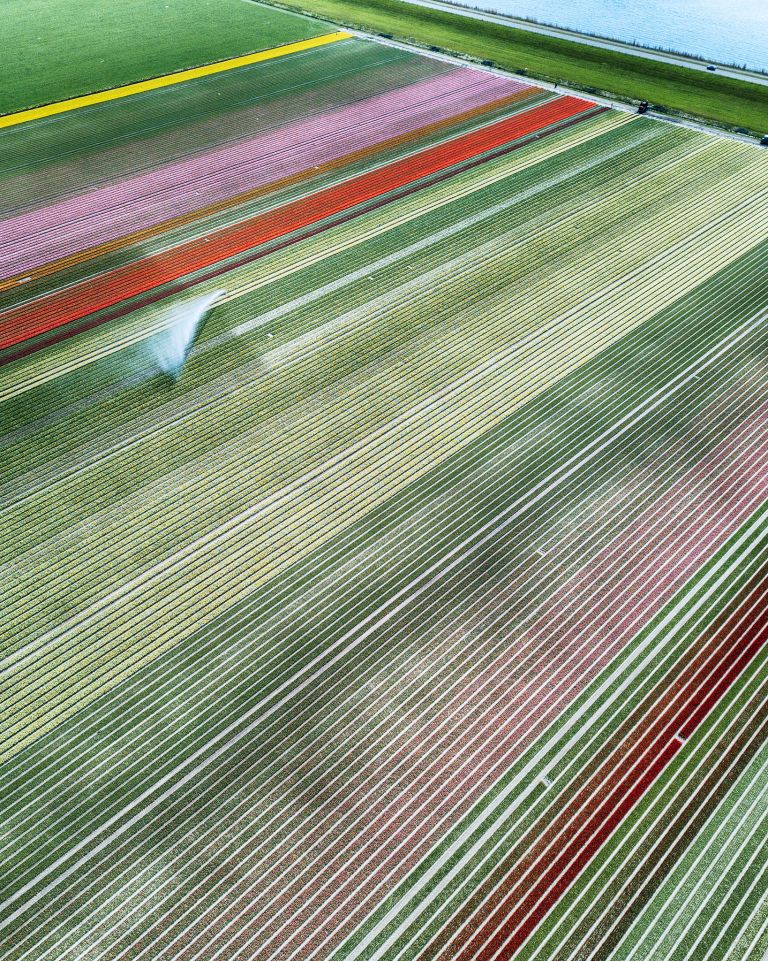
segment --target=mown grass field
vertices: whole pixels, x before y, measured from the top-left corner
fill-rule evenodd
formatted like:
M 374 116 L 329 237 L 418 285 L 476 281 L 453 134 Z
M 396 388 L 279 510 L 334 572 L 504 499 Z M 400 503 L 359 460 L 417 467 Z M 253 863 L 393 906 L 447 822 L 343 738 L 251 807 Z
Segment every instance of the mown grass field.
M 733 128 L 740 127 L 761 135 L 768 130 L 768 105 L 764 87 L 720 76 L 693 72 L 688 69 L 483 21 L 468 21 L 466 17 L 394 0 L 280 0 L 280 5 L 305 12 L 366 31 L 384 34 L 492 62 L 503 69 L 513 72 L 525 71 L 533 78 L 572 85 L 586 91 L 636 101 L 647 100 L 660 107 Z
M 243 0 L 122 0 L 113 4 L 98 0 L 81 0 L 74 16 L 72 5 L 64 0 L 4 0 L 3 11 L 4 68 L 0 91 L 0 115 L 146 79 L 329 32 L 326 25 Z
M 180 85 L 8 128 L 0 179 L 0 746 L 0 955 L 10 961 L 289 961 L 575 961 L 580 958 L 760 961 L 768 944 L 768 858 L 761 842 L 768 780 L 768 350 L 768 159 L 760 148 L 612 110 L 505 77 L 351 37 Z M 164 360 L 172 340 L 187 360 L 170 378 Z

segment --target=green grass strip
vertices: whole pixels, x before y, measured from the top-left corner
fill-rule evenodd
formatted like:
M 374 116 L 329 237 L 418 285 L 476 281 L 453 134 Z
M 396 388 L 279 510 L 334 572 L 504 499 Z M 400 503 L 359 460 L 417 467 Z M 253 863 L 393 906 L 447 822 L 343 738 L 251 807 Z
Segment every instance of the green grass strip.
M 480 20 L 469 22 L 465 16 L 414 5 L 397 0 L 282 0 L 281 4 L 343 25 L 418 43 L 489 62 L 501 68 L 551 82 L 564 83 L 593 94 L 603 94 L 629 101 L 647 100 L 672 112 L 700 118 L 730 128 L 743 128 L 759 134 L 768 130 L 768 100 L 763 86 L 670 64 Z
M 76 17 L 68 0 L 7 0 L 3 5 L 3 81 L 0 91 L 0 115 L 87 94 L 316 36 L 328 32 L 327 25 L 264 5 L 234 0 L 122 0 L 118 3 L 105 3 L 101 0 L 80 0 Z

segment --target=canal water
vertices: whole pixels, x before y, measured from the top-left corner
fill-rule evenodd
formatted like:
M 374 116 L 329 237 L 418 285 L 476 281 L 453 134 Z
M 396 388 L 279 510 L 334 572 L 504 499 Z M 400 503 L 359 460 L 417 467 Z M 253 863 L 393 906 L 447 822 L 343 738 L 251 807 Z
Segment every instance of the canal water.
M 684 52 L 723 63 L 733 63 L 753 69 L 768 70 L 768 0 L 476 0 L 461 0 L 465 4 L 611 38 Z

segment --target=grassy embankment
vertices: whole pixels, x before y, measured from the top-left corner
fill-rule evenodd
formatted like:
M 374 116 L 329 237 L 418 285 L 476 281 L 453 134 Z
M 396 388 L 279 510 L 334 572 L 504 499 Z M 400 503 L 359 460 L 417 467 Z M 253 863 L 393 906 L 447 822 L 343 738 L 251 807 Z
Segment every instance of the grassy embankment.
M 565 84 L 593 94 L 601 94 L 627 101 L 647 100 L 668 112 L 704 120 L 731 129 L 738 129 L 761 134 L 768 131 L 768 96 L 763 86 L 587 45 L 479 20 L 471 22 L 464 16 L 421 7 L 398 0 L 280 0 L 280 6 L 285 6 L 344 25 L 491 62 L 498 67 L 539 79 Z
M 103 0 L 80 0 L 75 14 L 69 0 L 5 0 L 3 7 L 3 76 L 0 82 L 0 115 L 110 88 L 316 36 L 329 31 L 327 25 L 270 7 L 236 0 L 121 0 L 118 4 Z

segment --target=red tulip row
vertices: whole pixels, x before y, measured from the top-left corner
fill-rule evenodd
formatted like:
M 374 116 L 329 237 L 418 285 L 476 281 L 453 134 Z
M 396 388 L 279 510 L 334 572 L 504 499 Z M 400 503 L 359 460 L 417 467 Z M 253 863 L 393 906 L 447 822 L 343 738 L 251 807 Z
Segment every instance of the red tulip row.
M 160 299 L 170 291 L 156 292 L 158 288 L 322 222 L 358 206 L 412 186 L 418 182 L 556 124 L 594 113 L 595 104 L 573 97 L 562 97 L 388 165 L 246 221 L 135 262 L 7 311 L 0 316 L 0 350 L 84 319 L 94 313 L 123 305 L 122 310 L 99 319 L 110 319 L 138 306 L 134 301 L 128 308 L 122 303 L 126 300 L 155 292 L 146 302 Z

